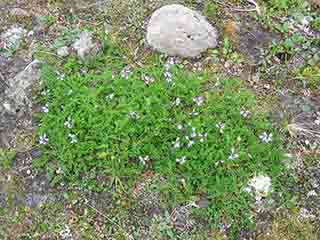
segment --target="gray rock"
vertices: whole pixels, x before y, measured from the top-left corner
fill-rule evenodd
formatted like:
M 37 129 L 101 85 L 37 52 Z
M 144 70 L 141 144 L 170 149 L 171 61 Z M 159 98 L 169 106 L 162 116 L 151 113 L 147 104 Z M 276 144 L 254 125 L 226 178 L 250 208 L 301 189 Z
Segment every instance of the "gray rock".
M 22 39 L 26 33 L 26 30 L 21 27 L 17 26 L 12 26 L 12 27 L 3 33 L 1 34 L 0 39 L 5 45 L 5 48 L 8 49 L 18 48 L 19 45 Z
M 73 45 L 73 47 L 76 51 L 78 56 L 81 60 L 85 60 L 87 56 L 94 54 L 95 48 L 96 45 L 94 44 L 92 36 L 92 33 L 88 32 L 82 32 L 79 37 L 79 38 Z
M 69 48 L 66 46 L 62 47 L 57 50 L 57 55 L 61 57 L 67 57 L 69 54 Z
M 30 99 L 29 92 L 28 92 L 32 87 L 33 84 L 40 80 L 40 71 L 39 67 L 40 63 L 38 60 L 35 60 L 29 64 L 24 70 L 16 75 L 13 79 L 9 79 L 9 86 L 6 90 L 6 96 L 13 101 L 16 107 L 27 105 L 29 105 L 31 101 Z
M 48 199 L 48 195 L 44 194 L 30 193 L 29 193 L 26 198 L 26 205 L 31 208 L 34 208 L 45 203 Z
M 30 17 L 30 14 L 28 13 L 29 12 L 21 8 L 12 8 L 9 12 L 11 15 L 21 17 Z
M 209 48 L 213 48 L 217 46 L 217 40 L 218 36 L 217 31 L 202 15 L 190 9 L 178 4 L 171 4 L 163 7 L 154 12 L 147 26 L 147 42 L 155 49 L 170 56 L 195 57 Z

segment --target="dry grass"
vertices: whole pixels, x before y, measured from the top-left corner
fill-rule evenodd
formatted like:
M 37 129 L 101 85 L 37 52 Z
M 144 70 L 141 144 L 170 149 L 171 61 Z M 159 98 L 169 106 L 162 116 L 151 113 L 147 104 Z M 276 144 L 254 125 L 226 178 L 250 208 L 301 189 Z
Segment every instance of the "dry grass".
M 256 239 L 261 240 L 316 240 L 320 238 L 318 231 L 315 227 L 309 220 L 305 219 L 301 219 L 296 215 L 292 216 L 292 215 L 288 216 L 288 215 L 284 216 L 280 215 L 275 218 L 272 224 L 272 229 L 268 232 L 259 235 Z

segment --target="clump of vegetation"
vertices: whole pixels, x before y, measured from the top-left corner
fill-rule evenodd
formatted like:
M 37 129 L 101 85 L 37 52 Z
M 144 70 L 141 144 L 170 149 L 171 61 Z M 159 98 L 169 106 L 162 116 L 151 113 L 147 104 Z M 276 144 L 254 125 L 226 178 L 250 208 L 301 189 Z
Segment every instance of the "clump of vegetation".
M 5 168 L 3 169 L 10 168 L 14 159 L 16 155 L 17 154 L 13 151 L 10 151 L 2 149 L 0 149 L 0 168 Z
M 167 188 L 172 193 L 176 203 L 190 201 L 198 194 L 205 193 L 210 200 L 209 212 L 214 223 L 223 217 L 243 225 L 249 223 L 250 196 L 244 189 L 252 177 L 259 173 L 272 177 L 274 190 L 280 187 L 278 180 L 281 170 L 281 160 L 282 156 L 281 143 L 275 130 L 264 116 L 260 116 L 251 112 L 255 104 L 254 96 L 235 79 L 229 79 L 217 81 L 217 77 L 208 73 L 191 73 L 176 66 L 171 58 L 166 64 L 159 58 L 150 65 L 143 67 L 129 68 L 116 57 L 113 62 L 102 74 L 90 74 L 71 73 L 73 68 L 77 69 L 80 65 L 73 61 L 66 63 L 66 69 L 70 72 L 66 77 L 46 67 L 43 70 L 43 94 L 40 101 L 44 106 L 40 118 L 39 141 L 45 156 L 34 163 L 38 166 L 45 166 L 54 182 L 64 181 L 91 189 L 101 191 L 115 185 L 128 189 L 144 171 L 153 171 L 167 179 Z M 112 54 L 107 57 L 109 61 L 113 58 Z

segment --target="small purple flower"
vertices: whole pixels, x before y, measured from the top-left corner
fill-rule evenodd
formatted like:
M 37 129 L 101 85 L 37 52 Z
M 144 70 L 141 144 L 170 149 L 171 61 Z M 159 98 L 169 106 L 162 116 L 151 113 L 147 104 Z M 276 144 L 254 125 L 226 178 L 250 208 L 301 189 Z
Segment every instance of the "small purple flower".
M 239 158 L 239 154 L 236 153 L 234 148 L 232 148 L 231 151 L 231 153 L 228 159 L 231 160 L 235 160 Z
M 207 138 L 208 134 L 207 133 L 201 134 L 200 132 L 199 136 L 200 138 L 200 142 L 203 143 Z
M 77 143 L 78 141 L 77 136 L 74 134 L 69 133 L 68 136 L 70 139 L 70 143 L 73 144 Z
M 194 108 L 190 114 L 192 116 L 198 116 L 199 115 L 199 111 L 198 113 Z
M 223 133 L 225 128 L 225 124 L 221 122 L 220 122 L 216 124 L 216 126 L 219 130 L 220 133 Z
M 195 143 L 194 140 L 190 140 L 188 143 L 187 147 L 189 148 L 192 147 L 193 144 Z
M 194 72 L 198 71 L 202 71 L 203 67 L 202 69 L 202 65 L 201 62 L 195 62 L 197 63 L 193 64 L 193 70 Z
M 240 111 L 240 115 L 244 117 L 245 118 L 249 118 L 251 114 L 251 112 L 247 110 L 243 109 Z
M 198 96 L 193 98 L 193 102 L 194 102 L 198 105 L 196 106 L 201 106 L 204 102 L 204 97 L 202 96 Z
M 263 132 L 259 137 L 261 141 L 265 143 L 269 143 L 272 142 L 272 133 L 269 133 L 269 134 L 265 132 Z
M 140 156 L 139 155 L 139 160 L 141 164 L 146 165 L 146 163 L 150 161 L 150 157 L 148 155 L 144 157 Z
M 71 129 L 73 127 L 73 123 L 71 118 L 70 115 L 67 119 L 67 121 L 65 121 L 64 126 L 67 128 Z
M 49 139 L 47 135 L 45 134 L 44 134 L 40 136 L 39 139 L 39 144 L 43 145 L 47 145 L 49 143 Z
M 49 112 L 49 105 L 48 104 L 44 104 L 46 105 L 42 107 L 41 110 L 42 112 L 47 113 Z
M 197 136 L 196 132 L 196 128 L 193 127 L 192 130 L 192 132 L 190 136 L 191 138 L 195 138 Z
M 131 119 L 136 119 L 134 120 L 139 119 L 139 114 L 136 112 L 131 112 L 128 114 Z
M 186 161 L 186 156 L 182 156 L 184 157 L 178 158 L 176 159 L 176 163 L 180 164 L 184 164 Z
M 171 67 L 172 66 L 176 64 L 176 59 L 173 57 L 169 57 L 164 66 L 167 71 L 169 71 Z
M 175 146 L 173 146 L 175 149 L 180 148 L 181 144 L 180 142 L 180 138 L 178 137 L 175 141 L 174 143 L 173 141 L 173 145 Z
M 106 99 L 110 101 L 113 100 L 114 96 L 115 96 L 114 93 L 110 93 L 112 94 L 108 94 L 106 97 Z
M 59 80 L 63 81 L 65 77 L 65 75 L 60 73 L 61 72 L 56 71 L 57 76 L 58 80 Z
M 47 96 L 50 92 L 50 91 L 48 88 L 47 90 L 43 90 L 41 93 L 42 96 Z
M 175 105 L 173 106 L 179 106 L 181 103 L 181 99 L 180 98 L 176 98 L 173 104 Z
M 146 75 L 142 75 L 141 79 L 145 82 L 145 84 L 149 85 L 150 84 L 154 82 L 156 80 L 154 78 Z
M 222 160 L 218 161 L 215 163 L 215 166 L 219 166 L 217 165 L 222 164 L 225 162 Z
M 167 82 L 170 82 L 168 83 L 172 82 L 172 73 L 168 71 L 167 70 L 164 74 L 164 76 Z
M 122 77 L 126 79 L 128 79 L 132 71 L 131 67 L 129 66 L 127 66 L 123 68 L 120 74 L 121 76 Z

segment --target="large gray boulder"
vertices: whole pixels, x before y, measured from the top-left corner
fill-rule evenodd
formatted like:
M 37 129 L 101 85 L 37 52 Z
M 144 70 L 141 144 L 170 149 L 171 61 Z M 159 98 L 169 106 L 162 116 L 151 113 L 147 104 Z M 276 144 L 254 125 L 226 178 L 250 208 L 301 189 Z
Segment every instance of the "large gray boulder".
M 213 48 L 217 46 L 217 30 L 200 14 L 184 6 L 176 4 L 172 4 L 163 7 L 155 11 L 152 16 L 147 27 L 147 41 L 154 49 L 171 56 L 191 57 L 195 57 L 209 48 Z

